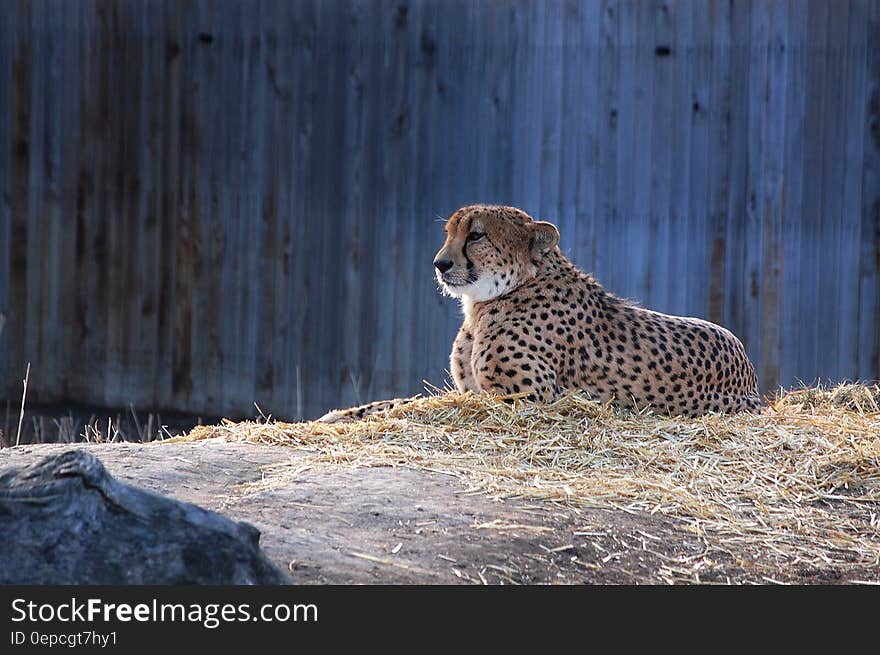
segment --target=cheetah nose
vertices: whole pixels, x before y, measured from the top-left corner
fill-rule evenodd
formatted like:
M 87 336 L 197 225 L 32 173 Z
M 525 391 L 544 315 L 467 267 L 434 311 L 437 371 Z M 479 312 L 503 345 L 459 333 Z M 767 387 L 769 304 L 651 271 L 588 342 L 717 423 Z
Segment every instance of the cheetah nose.
M 433 263 L 438 270 L 441 274 L 446 272 L 453 267 L 453 261 L 446 259 L 436 259 Z

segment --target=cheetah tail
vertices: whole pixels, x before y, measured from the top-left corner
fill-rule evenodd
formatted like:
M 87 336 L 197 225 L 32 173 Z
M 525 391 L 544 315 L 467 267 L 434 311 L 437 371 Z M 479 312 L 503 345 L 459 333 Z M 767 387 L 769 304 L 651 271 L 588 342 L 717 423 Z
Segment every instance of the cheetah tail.
M 421 397 L 421 394 L 406 398 L 399 398 L 388 400 L 376 401 L 362 405 L 349 408 L 332 410 L 315 420 L 319 422 L 333 423 L 357 420 L 369 415 L 378 414 L 389 411 L 400 405 L 417 399 Z

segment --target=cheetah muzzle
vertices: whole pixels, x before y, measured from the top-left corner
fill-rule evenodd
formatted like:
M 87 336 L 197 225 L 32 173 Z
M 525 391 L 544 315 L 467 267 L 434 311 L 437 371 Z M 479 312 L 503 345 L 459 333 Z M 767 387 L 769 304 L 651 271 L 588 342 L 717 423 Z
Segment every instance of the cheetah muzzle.
M 701 319 L 667 315 L 637 306 L 606 291 L 592 276 L 581 271 L 565 257 L 558 246 L 559 232 L 553 224 L 536 220 L 514 207 L 473 205 L 455 211 L 445 223 L 446 240 L 434 260 L 437 280 L 444 293 L 461 299 L 464 318 L 450 354 L 450 370 L 458 391 L 489 392 L 501 395 L 516 395 L 538 402 L 549 402 L 566 390 L 581 389 L 597 400 L 635 409 L 649 408 L 659 413 L 688 416 L 759 410 L 760 404 L 755 370 L 740 340 L 725 328 Z M 396 399 L 328 413 L 319 420 L 329 422 L 351 419 L 392 408 L 407 399 Z

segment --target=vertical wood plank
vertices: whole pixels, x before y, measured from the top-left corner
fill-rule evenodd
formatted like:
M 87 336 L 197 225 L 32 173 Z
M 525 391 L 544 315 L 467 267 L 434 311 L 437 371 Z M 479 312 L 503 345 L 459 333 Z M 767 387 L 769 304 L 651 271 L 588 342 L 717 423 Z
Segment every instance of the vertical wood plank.
M 256 413 L 253 403 L 257 400 L 259 361 L 262 313 L 263 296 L 261 287 L 265 283 L 263 249 L 267 246 L 263 216 L 265 189 L 263 185 L 265 172 L 265 126 L 268 85 L 268 73 L 265 63 L 263 26 L 266 19 L 262 12 L 243 11 L 244 62 L 243 105 L 244 154 L 241 160 L 241 178 L 246 190 L 241 201 L 239 230 L 237 236 L 240 240 L 238 246 L 245 254 L 244 266 L 249 284 L 243 284 L 242 312 L 239 318 L 241 329 L 240 337 L 244 346 L 241 370 L 244 388 L 240 397 L 241 411 Z
M 537 176 L 539 183 L 536 196 L 535 216 L 556 222 L 564 239 L 563 245 L 569 243 L 569 216 L 561 211 L 560 192 L 563 146 L 561 141 L 563 121 L 559 120 L 564 100 L 563 37 L 563 0 L 550 0 L 539 7 L 541 22 L 535 24 L 537 46 L 535 54 L 536 69 L 529 83 L 539 90 L 540 122 L 536 124 L 539 141 L 539 172 Z
M 800 304 L 800 286 L 802 282 L 802 263 L 801 252 L 804 235 L 803 210 L 805 170 L 804 166 L 806 137 L 805 126 L 807 101 L 806 94 L 808 59 L 807 22 L 808 14 L 805 6 L 802 11 L 792 11 L 789 20 L 788 64 L 786 73 L 787 87 L 785 126 L 785 166 L 782 192 L 785 200 L 783 223 L 783 260 L 782 283 L 784 291 L 781 300 L 781 339 L 780 384 L 791 385 L 802 375 L 798 365 L 803 309 Z
M 80 4 L 76 16 L 76 26 L 82 46 L 80 57 L 80 75 L 76 82 L 80 93 L 75 117 L 71 116 L 68 131 L 76 133 L 77 147 L 77 159 L 68 173 L 74 205 L 69 218 L 76 235 L 74 243 L 70 274 L 76 281 L 70 291 L 72 330 L 69 359 L 75 361 L 68 374 L 68 394 L 84 403 L 91 401 L 94 393 L 94 378 L 89 375 L 95 368 L 95 362 L 90 359 L 92 355 L 88 348 L 90 331 L 98 317 L 88 313 L 88 297 L 92 289 L 90 282 L 92 278 L 94 239 L 91 232 L 96 191 L 94 171 L 83 164 L 94 154 L 93 126 L 96 121 L 97 110 L 94 90 L 96 61 L 93 47 L 88 46 L 95 40 L 95 13 Z
M 341 292 L 341 280 L 336 272 L 338 257 L 338 240 L 335 227 L 339 220 L 342 196 L 327 181 L 343 173 L 347 163 L 344 159 L 342 137 L 344 133 L 336 127 L 342 123 L 343 108 L 337 100 L 343 96 L 345 81 L 344 61 L 347 44 L 342 41 L 340 28 L 344 15 L 339 6 L 326 6 L 334 3 L 319 3 L 319 19 L 324 26 L 323 31 L 334 36 L 327 44 L 325 85 L 319 93 L 315 109 L 322 118 L 323 146 L 327 159 L 322 165 L 323 177 L 320 182 L 323 192 L 321 200 L 323 221 L 321 235 L 323 252 L 322 256 L 326 273 L 322 276 L 321 297 L 339 299 Z M 322 326 L 325 338 L 320 351 L 321 362 L 332 362 L 333 379 L 339 381 L 341 370 L 337 355 L 340 342 L 344 334 L 338 302 L 325 303 Z M 327 393 L 335 387 L 325 383 L 323 401 L 326 407 L 332 404 L 334 398 Z M 387 189 L 383 189 L 383 198 L 387 193 Z
M 840 102 L 844 95 L 845 66 L 850 2 L 836 2 L 829 16 L 825 84 L 822 92 L 826 101 L 821 141 L 822 145 L 822 164 L 819 183 L 822 189 L 821 218 L 819 236 L 821 247 L 819 266 L 821 270 L 816 291 L 820 300 L 816 315 L 818 338 L 817 366 L 819 374 L 830 383 L 839 378 L 837 347 L 842 319 L 838 280 L 841 274 L 840 249 L 842 221 L 841 214 L 842 209 L 845 166 L 841 165 L 846 156 L 845 143 L 845 121 L 842 115 L 852 111 L 852 107 L 843 107 Z M 820 307 L 827 304 L 836 310 L 830 313 Z
M 181 89 L 184 78 L 183 61 L 185 44 L 180 12 L 167 8 L 163 17 L 165 72 L 162 99 L 162 126 L 161 149 L 164 154 L 160 183 L 162 189 L 159 206 L 161 226 L 159 230 L 164 246 L 160 250 L 160 265 L 161 275 L 158 300 L 156 369 L 154 398 L 158 407 L 180 407 L 174 403 L 175 376 L 173 372 L 175 333 L 175 307 L 184 300 L 178 298 L 176 291 L 176 278 L 180 273 L 177 269 L 179 194 L 178 182 L 181 166 Z
M 12 59 L 16 4 L 9 4 L 6 8 L 5 18 L 0 23 L 0 88 L 6 89 L 6 100 L 0 103 L 0 312 L 4 326 L 0 328 L 0 397 L 12 397 L 11 388 L 7 391 L 6 386 L 11 384 L 13 377 L 10 366 L 12 357 L 10 333 L 11 319 L 10 292 L 12 250 L 11 235 L 11 213 L 12 193 L 11 184 L 12 130 L 13 84 L 11 63 Z
M 820 283 L 823 245 L 821 241 L 822 201 L 823 140 L 821 136 L 827 123 L 825 107 L 831 100 L 825 95 L 828 87 L 825 80 L 827 73 L 828 26 L 831 19 L 829 4 L 817 1 L 810 2 L 807 29 L 808 52 L 807 57 L 807 98 L 805 125 L 804 171 L 802 210 L 802 230 L 800 259 L 803 270 L 798 296 L 801 315 L 798 359 L 800 366 L 798 378 L 808 385 L 813 383 L 822 376 L 818 361 L 818 353 L 820 346 L 819 313 L 816 298 Z
M 246 40 L 241 30 L 243 6 L 237 3 L 224 3 L 221 14 L 223 30 L 219 36 L 221 92 L 226 99 L 225 128 L 216 138 L 221 143 L 221 152 L 225 153 L 219 174 L 222 181 L 219 205 L 223 223 L 216 230 L 222 242 L 221 254 L 222 264 L 218 272 L 218 282 L 222 292 L 222 320 L 219 326 L 220 347 L 222 352 L 219 373 L 221 387 L 219 391 L 226 412 L 233 410 L 249 415 L 252 409 L 242 398 L 247 396 L 248 381 L 244 375 L 244 353 L 241 340 L 244 309 L 243 304 L 242 281 L 248 278 L 245 271 L 247 244 L 240 237 L 242 222 L 241 206 L 251 187 L 242 183 L 241 174 L 242 157 L 246 149 L 244 124 L 248 119 L 242 95 L 245 73 L 243 62 Z
M 130 287 L 130 263 L 134 258 L 124 249 L 124 244 L 131 242 L 133 218 L 126 210 L 127 183 L 134 170 L 126 155 L 135 147 L 131 142 L 132 136 L 125 126 L 133 106 L 129 81 L 138 78 L 142 70 L 127 71 L 125 63 L 131 55 L 132 34 L 119 28 L 124 24 L 130 24 L 127 6 L 109 5 L 106 20 L 107 35 L 113 54 L 107 66 L 107 126 L 101 172 L 102 180 L 101 211 L 103 215 L 107 244 L 104 267 L 105 277 L 104 289 L 108 306 L 115 308 L 104 317 L 103 405 L 115 406 L 126 405 L 125 380 L 126 353 L 129 341 L 130 311 L 129 296 L 139 293 Z
M 81 38 L 81 20 L 85 5 L 67 2 L 62 8 L 61 19 L 63 27 L 61 84 L 64 101 L 62 110 L 63 122 L 60 127 L 61 150 L 60 179 L 59 183 L 60 231 L 60 246 L 57 252 L 59 276 L 57 366 L 56 379 L 58 397 L 64 399 L 76 396 L 74 371 L 83 363 L 76 348 L 78 316 L 76 307 L 77 287 L 80 282 L 75 275 L 77 267 L 77 252 L 80 247 L 77 220 L 77 188 L 75 182 L 80 164 L 80 132 L 74 126 L 80 126 L 82 104 L 81 89 L 83 69 L 83 42 Z M 143 384 L 141 389 L 147 392 Z
M 748 151 L 745 197 L 744 237 L 746 245 L 742 272 L 742 281 L 744 313 L 740 336 L 759 373 L 763 370 L 761 359 L 762 348 L 761 321 L 763 282 L 764 223 L 765 157 L 766 144 L 765 119 L 767 104 L 768 74 L 768 46 L 770 26 L 769 5 L 763 4 L 751 7 L 751 44 L 748 55 L 748 125 L 746 137 Z M 759 376 L 759 386 L 763 388 L 764 381 Z
M 172 318 L 171 363 L 171 392 L 174 402 L 179 406 L 190 406 L 200 392 L 196 385 L 197 372 L 194 368 L 194 358 L 201 362 L 199 347 L 193 343 L 194 321 L 198 320 L 195 307 L 198 282 L 197 277 L 197 258 L 200 254 L 198 202 L 195 192 L 199 171 L 194 169 L 200 165 L 199 149 L 202 138 L 200 134 L 197 108 L 198 74 L 198 49 L 203 43 L 198 38 L 198 4 L 188 4 L 182 10 L 182 27 L 179 38 L 181 69 L 179 113 L 171 119 L 178 121 L 180 142 L 178 175 L 172 181 L 176 191 L 175 202 L 171 209 L 174 220 L 174 301 Z
M 865 149 L 863 157 L 862 180 L 860 276 L 859 291 L 858 376 L 862 380 L 880 380 L 880 322 L 880 51 L 875 38 L 866 53 L 866 88 L 864 132 Z M 880 29 L 880 6 L 876 3 L 870 3 L 870 12 L 866 25 L 867 35 L 876 35 Z
M 636 128 L 642 112 L 638 99 L 637 67 L 638 37 L 638 3 L 622 2 L 618 5 L 619 21 L 619 97 L 617 138 L 616 207 L 609 230 L 611 239 L 612 267 L 607 283 L 612 291 L 626 297 L 633 297 L 636 291 L 631 261 L 629 255 L 634 232 L 633 225 L 636 219 L 635 194 L 636 183 L 641 184 L 642 180 L 636 181 L 633 169 L 636 153 Z
M 840 317 L 837 343 L 831 346 L 838 359 L 836 379 L 858 379 L 859 296 L 857 291 L 859 284 L 859 260 L 862 225 L 858 209 L 862 202 L 862 169 L 866 144 L 865 123 L 867 86 L 865 60 L 868 36 L 866 28 L 869 23 L 870 8 L 865 0 L 851 0 L 846 45 L 842 50 L 845 68 L 844 89 L 841 95 L 845 130 L 843 135 L 844 147 L 842 179 L 843 191 L 841 200 L 839 234 L 840 238 L 838 255 L 839 271 L 837 278 Z
M 214 101 L 222 96 L 219 64 L 228 39 L 221 21 L 223 17 L 213 2 L 202 0 L 194 5 L 193 27 L 189 38 L 193 40 L 191 115 L 185 122 L 194 131 L 192 173 L 187 194 L 194 238 L 195 265 L 193 269 L 194 279 L 193 313 L 191 325 L 192 372 L 193 388 L 189 402 L 201 411 L 216 405 L 222 393 L 221 367 L 219 362 L 221 347 L 220 325 L 223 320 L 222 297 L 219 287 L 220 276 L 214 274 L 223 264 L 223 238 L 222 222 L 219 216 L 219 178 L 223 159 L 222 140 L 219 135 L 225 133 L 228 113 L 225 103 Z M 267 335 L 261 341 L 264 346 L 262 352 L 272 352 L 272 339 Z
M 275 136 L 274 130 L 277 113 L 283 105 L 283 94 L 277 69 L 278 37 L 277 28 L 279 19 L 275 12 L 276 6 L 269 5 L 261 13 L 258 29 L 260 44 L 258 68 L 265 73 L 264 94 L 261 98 L 259 113 L 261 151 L 260 156 L 261 168 L 259 179 L 261 193 L 258 216 L 259 234 L 257 261 L 260 283 L 257 293 L 257 322 L 255 328 L 258 344 L 254 352 L 255 362 L 254 401 L 264 413 L 275 415 L 284 408 L 275 405 L 276 367 L 281 363 L 277 359 L 276 340 L 279 327 L 277 298 L 284 281 L 278 268 L 282 257 L 282 244 L 278 214 L 280 203 L 278 182 L 280 150 L 284 147 Z
M 764 186 L 761 207 L 763 230 L 761 311 L 760 333 L 761 337 L 760 368 L 758 372 L 761 388 L 768 391 L 775 390 L 779 383 L 781 340 L 781 304 L 784 293 L 782 286 L 783 250 L 782 224 L 785 206 L 784 183 L 786 119 L 788 38 L 789 32 L 787 8 L 783 3 L 774 3 L 771 7 L 769 18 L 767 75 L 764 96 L 765 101 L 763 135 L 764 141 L 763 162 Z
M 578 178 L 582 173 L 579 168 L 580 145 L 584 138 L 586 117 L 582 121 L 558 121 L 559 144 L 555 206 L 547 215 L 558 221 L 561 232 L 560 246 L 567 256 L 581 266 L 588 266 L 577 249 L 578 218 L 577 213 Z M 583 69 L 587 55 L 587 47 L 583 40 L 583 21 L 575 4 L 571 2 L 565 2 L 560 6 L 559 22 L 553 27 L 557 31 L 560 78 L 558 115 L 584 115 L 581 96 Z
M 514 106 L 516 110 L 516 131 L 520 136 L 514 144 L 514 191 L 512 203 L 534 216 L 540 214 L 541 207 L 540 173 L 536 174 L 536 170 L 542 160 L 542 118 L 543 104 L 541 94 L 532 92 L 533 85 L 541 76 L 541 70 L 538 64 L 545 38 L 545 17 L 541 7 L 534 3 L 518 3 L 518 33 L 519 49 L 522 59 L 516 62 L 517 80 L 514 97 L 519 100 Z
M 384 236 L 389 227 L 382 215 L 381 193 L 385 186 L 383 182 L 384 155 L 382 145 L 387 133 L 388 118 L 385 112 L 386 105 L 384 91 L 386 40 L 380 36 L 369 38 L 369 34 L 381 35 L 385 15 L 380 12 L 371 16 L 370 24 L 373 28 L 365 35 L 368 52 L 368 62 L 363 81 L 368 98 L 369 110 L 365 118 L 367 138 L 365 146 L 368 156 L 365 166 L 365 184 L 361 190 L 364 213 L 373 228 L 365 232 L 365 252 L 363 274 L 360 283 L 364 312 L 362 316 L 367 328 L 362 336 L 360 393 L 364 402 L 377 398 L 377 391 L 382 382 L 379 365 L 387 366 L 386 358 L 389 352 L 387 337 L 382 342 L 384 309 L 386 300 L 384 290 L 390 283 L 385 274 L 387 270 L 384 260 L 373 254 L 385 251 Z
M 352 3 L 349 24 L 348 77 L 344 95 L 346 132 L 344 137 L 347 163 L 344 180 L 346 191 L 343 208 L 344 218 L 341 238 L 345 240 L 342 319 L 345 327 L 342 348 L 343 365 L 340 374 L 340 404 L 365 402 L 360 395 L 363 373 L 361 354 L 362 335 L 356 327 L 361 323 L 365 300 L 361 287 L 364 259 L 368 254 L 368 213 L 364 204 L 367 167 L 366 157 L 367 123 L 367 87 L 370 75 L 369 64 L 374 45 L 365 39 L 371 14 L 363 3 Z
M 48 71 L 51 58 L 51 39 L 46 22 L 45 2 L 29 4 L 28 27 L 32 44 L 32 57 L 30 85 L 28 90 L 30 110 L 32 114 L 27 135 L 30 153 L 28 160 L 28 210 L 26 218 L 27 237 L 24 263 L 26 293 L 23 306 L 26 329 L 24 333 L 23 349 L 32 371 L 35 383 L 31 389 L 33 401 L 44 399 L 46 388 L 42 382 L 47 379 L 44 332 L 47 327 L 42 320 L 43 305 L 50 300 L 46 296 L 47 272 L 42 254 L 45 250 L 48 230 L 47 211 L 50 200 L 47 173 L 51 166 L 51 139 L 47 139 L 46 122 L 50 105 Z
M 382 371 L 379 395 L 385 397 L 405 387 L 403 374 L 410 359 L 408 345 L 411 341 L 412 326 L 408 318 L 410 310 L 408 300 L 412 279 L 407 273 L 412 267 L 412 248 L 406 238 L 410 224 L 410 218 L 401 201 L 409 185 L 409 167 L 414 165 L 408 156 L 408 140 L 413 128 L 414 117 L 411 111 L 409 92 L 411 83 L 406 25 L 400 25 L 399 4 L 389 0 L 384 16 L 395 16 L 384 24 L 388 85 L 386 94 L 387 104 L 384 110 L 386 146 L 383 159 L 383 191 L 382 198 L 383 230 L 394 236 L 385 244 L 387 265 L 399 274 L 381 275 L 386 299 L 382 320 L 384 347 L 381 357 Z M 472 85 L 465 93 L 470 98 L 469 107 L 477 116 L 480 102 Z M 472 141 L 466 160 L 475 169 L 476 149 Z M 472 195 L 475 189 L 474 171 L 472 167 L 465 185 Z M 480 66 L 479 57 L 474 57 L 473 66 Z M 478 17 L 472 13 L 467 22 L 471 23 Z M 406 393 L 416 393 L 416 389 Z
M 40 258 L 39 314 L 37 330 L 39 343 L 37 361 L 32 369 L 38 379 L 56 381 L 55 385 L 44 384 L 39 386 L 41 398 L 52 401 L 58 398 L 61 387 L 60 343 L 66 329 L 59 319 L 59 307 L 62 294 L 60 268 L 60 252 L 63 242 L 62 238 L 63 220 L 61 202 L 63 178 L 62 143 L 65 98 L 62 74 L 64 35 L 61 7 L 53 10 L 48 4 L 37 9 L 44 16 L 39 27 L 45 33 L 43 82 L 45 96 L 41 103 L 43 142 L 42 170 L 38 174 L 44 179 L 45 189 L 41 211 L 37 219 L 41 226 L 43 248 L 45 252 L 56 253 L 56 256 Z
M 267 367 L 265 362 L 263 368 L 269 378 L 269 391 L 265 409 L 280 418 L 291 420 L 299 417 L 294 395 L 295 372 L 288 362 L 288 342 L 292 339 L 290 296 L 290 288 L 294 283 L 292 266 L 295 250 L 292 221 L 290 216 L 291 196 L 295 191 L 289 182 L 295 170 L 294 151 L 291 145 L 296 133 L 294 119 L 296 100 L 295 79 L 292 66 L 288 64 L 296 56 L 292 15 L 294 7 L 278 3 L 267 16 L 267 67 L 270 85 L 269 119 L 266 124 L 266 143 L 271 145 L 272 156 L 268 160 L 267 179 L 267 192 L 272 201 L 265 207 L 276 229 L 274 269 L 269 272 L 274 282 L 271 297 L 265 297 L 272 307 L 270 323 L 263 328 L 271 342 L 271 359 Z
M 513 195 L 513 148 L 518 140 L 512 123 L 514 106 L 520 101 L 514 94 L 514 84 L 517 80 L 517 70 L 512 64 L 512 58 L 517 49 L 515 33 L 516 8 L 514 3 L 485 3 L 488 10 L 487 17 L 492 33 L 497 35 L 497 42 L 483 40 L 487 58 L 487 79 L 492 81 L 491 91 L 486 93 L 485 102 L 489 110 L 485 117 L 492 129 L 486 131 L 489 141 L 480 156 L 480 178 L 486 180 L 487 187 L 490 191 L 488 201 L 500 204 L 508 204 Z M 425 74 L 432 72 L 426 68 Z M 431 128 L 424 126 L 425 131 Z
M 632 213 L 629 217 L 625 249 L 621 254 L 625 259 L 630 277 L 630 294 L 640 302 L 651 301 L 652 283 L 649 264 L 652 254 L 652 171 L 657 164 L 654 160 L 652 115 L 659 110 L 655 107 L 654 93 L 655 27 L 657 20 L 653 2 L 639 3 L 636 12 L 637 30 L 634 41 L 631 45 L 635 51 L 634 106 L 632 107 L 633 127 L 633 140 L 630 145 L 631 151 L 625 155 L 631 162 L 628 175 L 631 181 Z
M 570 174 L 568 183 L 575 185 L 574 198 L 575 210 L 574 250 L 577 264 L 588 271 L 594 271 L 596 267 L 597 225 L 597 193 L 599 174 L 599 137 L 601 114 L 599 95 L 600 75 L 600 59 L 603 55 L 600 45 L 600 38 L 602 22 L 602 7 L 600 2 L 570 5 L 569 18 L 576 9 L 578 13 L 570 20 L 579 24 L 579 31 L 566 52 L 573 50 L 575 58 L 569 65 L 570 74 L 578 88 L 574 97 L 575 107 L 584 115 L 577 123 L 574 131 L 577 155 L 573 171 L 565 171 Z
M 744 283 L 743 271 L 747 248 L 745 234 L 748 157 L 747 143 L 749 88 L 749 52 L 752 47 L 749 14 L 745 5 L 740 3 L 732 3 L 731 28 L 731 43 L 736 44 L 731 51 L 731 109 L 730 130 L 732 137 L 728 152 L 730 184 L 727 215 L 728 219 L 725 260 L 725 280 L 724 325 L 742 338 L 745 321 L 745 296 L 750 290 Z
M 420 131 L 425 128 L 421 111 L 422 81 L 426 73 L 423 69 L 412 70 L 410 63 L 419 56 L 424 5 L 419 1 L 408 6 L 406 23 L 401 28 L 397 65 L 404 84 L 399 97 L 400 114 L 398 120 L 402 130 L 400 137 L 402 141 L 395 200 L 401 228 L 401 272 L 398 293 L 399 302 L 394 321 L 398 332 L 392 365 L 393 378 L 391 392 L 401 390 L 405 394 L 413 394 L 422 390 L 422 381 L 429 373 L 416 356 L 416 345 L 423 336 L 418 331 L 416 323 L 412 318 L 412 311 L 419 303 L 418 293 L 423 287 L 420 279 L 429 278 L 431 273 L 431 257 L 419 243 L 420 226 L 429 224 L 416 208 L 416 172 L 419 166 L 418 140 Z M 485 166 L 480 167 L 480 176 L 486 175 Z M 433 364 L 443 363 L 435 359 Z
M 145 409 L 153 409 L 156 404 L 155 392 L 159 367 L 156 356 L 159 351 L 159 299 L 161 294 L 162 268 L 161 250 L 163 242 L 161 208 L 163 167 L 166 153 L 162 150 L 164 122 L 166 42 L 164 32 L 164 7 L 157 4 L 143 7 L 144 33 L 141 46 L 145 69 L 141 78 L 140 101 L 144 106 L 141 138 L 142 147 L 138 154 L 143 175 L 139 195 L 141 223 L 139 236 L 140 282 L 142 289 L 141 306 L 135 309 L 141 336 L 136 344 L 138 380 L 138 404 Z
M 731 145 L 731 116 L 732 110 L 731 65 L 734 57 L 731 33 L 732 10 L 730 3 L 724 2 L 713 2 L 711 46 L 712 70 L 709 103 L 710 118 L 709 127 L 709 191 L 708 208 L 710 225 L 707 234 L 709 254 L 708 269 L 708 304 L 706 316 L 709 320 L 720 324 L 724 324 L 725 300 L 725 281 L 729 263 L 725 257 L 729 219 L 728 208 L 730 193 L 730 158 L 718 154 L 729 152 Z
M 293 67 L 292 93 L 297 110 L 293 118 L 293 169 L 288 182 L 292 188 L 290 206 L 292 245 L 291 281 L 288 297 L 288 312 L 289 330 L 287 366 L 292 369 L 291 404 L 296 406 L 296 417 L 301 418 L 327 409 L 311 401 L 314 383 L 310 379 L 305 360 L 307 349 L 305 329 L 308 321 L 312 319 L 306 276 L 310 266 L 311 244 L 307 238 L 309 221 L 306 202 L 306 179 L 310 164 L 309 160 L 312 130 L 312 117 L 311 104 L 305 101 L 312 92 L 310 82 L 315 63 L 315 9 L 313 3 L 301 3 L 292 6 L 291 28 L 294 40 L 294 57 L 289 61 Z
M 612 284 L 613 257 L 611 253 L 617 216 L 618 155 L 617 145 L 619 125 L 619 60 L 620 56 L 619 39 L 620 23 L 617 0 L 606 0 L 602 2 L 600 46 L 603 56 L 599 59 L 598 120 L 598 177 L 595 212 L 596 229 L 595 272 L 599 280 L 605 284 Z
M 95 201 L 92 207 L 91 237 L 94 241 L 93 286 L 86 297 L 88 311 L 94 314 L 93 324 L 89 332 L 89 346 L 87 360 L 93 367 L 92 380 L 96 387 L 95 402 L 106 406 L 108 390 L 112 393 L 118 381 L 119 370 L 117 364 L 114 324 L 104 317 L 105 308 L 114 306 L 112 302 L 113 295 L 111 266 L 117 243 L 113 241 L 115 223 L 112 209 L 114 182 L 116 171 L 114 164 L 115 145 L 122 137 L 114 133 L 114 119 L 119 115 L 114 110 L 114 102 L 118 97 L 118 66 L 121 56 L 119 41 L 121 37 L 116 28 L 118 6 L 107 5 L 98 9 L 96 29 L 97 39 L 94 45 L 98 62 L 97 87 L 97 114 L 94 127 L 95 155 L 90 161 L 95 177 Z M 108 50 L 115 56 L 105 57 Z
M 690 108 L 685 110 L 689 114 L 691 123 L 690 148 L 690 172 L 688 194 L 688 212 L 687 217 L 688 249 L 686 257 L 685 277 L 682 283 L 686 290 L 683 309 L 684 315 L 706 317 L 708 303 L 709 249 L 708 237 L 710 222 L 709 210 L 710 124 L 712 110 L 710 92 L 712 82 L 711 41 L 712 33 L 711 13 L 706 11 L 699 2 L 694 5 L 692 46 L 696 54 L 693 63 L 691 86 Z
M 676 122 L 673 110 L 675 70 L 683 64 L 684 53 L 675 49 L 675 29 L 676 13 L 685 8 L 665 0 L 658 0 L 651 4 L 649 18 L 654 24 L 654 40 L 643 45 L 645 58 L 649 60 L 644 65 L 651 68 L 652 96 L 652 115 L 650 160 L 649 164 L 650 190 L 649 202 L 646 208 L 649 220 L 649 230 L 646 235 L 648 255 L 644 269 L 646 290 L 651 291 L 643 299 L 644 303 L 660 311 L 669 311 L 669 292 L 670 236 L 670 224 L 677 219 L 670 214 L 672 182 L 673 177 L 682 173 L 678 166 L 678 158 L 673 159 L 673 128 Z
M 118 321 L 118 388 L 107 390 L 108 402 L 118 406 L 146 404 L 146 396 L 139 390 L 144 386 L 144 370 L 141 366 L 145 354 L 142 350 L 144 321 L 142 313 L 145 302 L 144 263 L 146 256 L 142 234 L 145 222 L 144 207 L 144 190 L 148 175 L 143 166 L 143 154 L 146 145 L 145 132 L 147 109 L 144 86 L 148 72 L 144 46 L 149 41 L 143 6 L 122 6 L 117 17 L 118 26 L 128 25 L 128 29 L 117 27 L 122 34 L 122 60 L 125 64 L 118 73 L 121 96 L 117 103 L 118 129 L 124 135 L 119 140 L 115 165 L 117 170 L 114 193 L 114 217 L 118 223 L 120 236 L 113 250 L 113 265 L 117 272 L 110 281 L 123 318 Z
M 673 122 L 669 136 L 675 166 L 670 173 L 670 195 L 667 213 L 668 217 L 669 246 L 666 264 L 667 276 L 657 283 L 666 285 L 666 301 L 661 310 L 676 314 L 685 313 L 687 298 L 686 269 L 690 251 L 690 233 L 689 228 L 690 205 L 689 182 L 691 175 L 691 154 L 692 124 L 690 119 L 693 104 L 692 89 L 695 59 L 698 55 L 694 48 L 694 11 L 692 3 L 677 3 L 674 12 L 674 40 L 670 54 L 675 62 L 675 72 L 672 84 L 672 108 Z

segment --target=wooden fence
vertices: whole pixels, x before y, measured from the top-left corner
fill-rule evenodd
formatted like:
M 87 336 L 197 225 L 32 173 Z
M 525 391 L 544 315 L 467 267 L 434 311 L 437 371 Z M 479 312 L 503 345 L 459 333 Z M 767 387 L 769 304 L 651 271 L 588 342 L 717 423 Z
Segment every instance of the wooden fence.
M 249 415 L 254 403 L 281 418 L 311 417 L 332 406 L 421 391 L 423 379 L 441 385 L 460 311 L 437 293 L 430 262 L 443 237 L 439 221 L 460 205 L 479 201 L 512 204 L 560 226 L 563 250 L 611 290 L 662 311 L 707 317 L 736 331 L 757 365 L 763 390 L 813 379 L 880 378 L 880 3 L 870 0 L 724 2 L 720 1 L 326 0 L 259 2 L 152 0 L 5 1 L 0 8 L 0 310 L 7 322 L 0 335 L 0 385 L 7 398 L 19 399 L 25 367 L 30 362 L 30 399 Z

